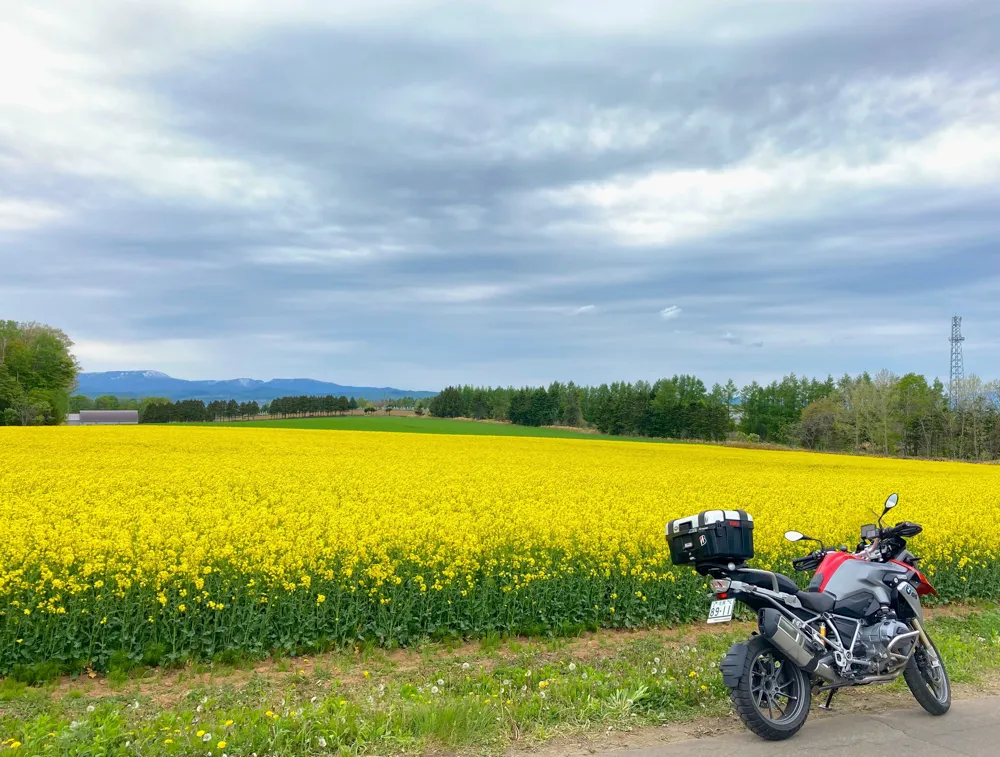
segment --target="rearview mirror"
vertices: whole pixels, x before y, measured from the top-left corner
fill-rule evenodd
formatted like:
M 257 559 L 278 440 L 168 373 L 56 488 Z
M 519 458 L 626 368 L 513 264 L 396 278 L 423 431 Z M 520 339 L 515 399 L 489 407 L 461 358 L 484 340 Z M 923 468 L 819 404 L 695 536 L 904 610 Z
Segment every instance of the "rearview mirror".
M 792 530 L 793 531 L 786 531 L 784 535 L 785 539 L 791 542 L 797 542 L 806 538 L 801 532 L 796 531 Z
M 893 492 L 887 499 L 885 503 L 883 511 L 878 520 L 878 523 L 880 526 L 885 515 L 888 511 L 896 506 L 898 502 L 898 494 Z

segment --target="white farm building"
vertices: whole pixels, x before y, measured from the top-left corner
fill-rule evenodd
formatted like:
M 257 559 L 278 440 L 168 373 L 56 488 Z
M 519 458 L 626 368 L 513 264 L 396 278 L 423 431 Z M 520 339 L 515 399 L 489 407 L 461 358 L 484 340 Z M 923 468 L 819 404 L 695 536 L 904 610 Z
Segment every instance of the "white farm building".
M 69 425 L 132 425 L 138 423 L 138 410 L 91 410 L 81 412 L 77 414 L 70 414 L 67 420 Z

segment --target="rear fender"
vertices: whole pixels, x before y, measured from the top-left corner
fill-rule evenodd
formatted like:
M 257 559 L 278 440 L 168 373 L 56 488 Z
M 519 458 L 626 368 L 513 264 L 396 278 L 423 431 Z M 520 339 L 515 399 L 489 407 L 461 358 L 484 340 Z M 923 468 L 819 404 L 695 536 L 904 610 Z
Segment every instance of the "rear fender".
M 731 689 L 737 687 L 742 677 L 748 651 L 747 643 L 735 643 L 729 650 L 720 664 L 720 669 L 725 685 Z

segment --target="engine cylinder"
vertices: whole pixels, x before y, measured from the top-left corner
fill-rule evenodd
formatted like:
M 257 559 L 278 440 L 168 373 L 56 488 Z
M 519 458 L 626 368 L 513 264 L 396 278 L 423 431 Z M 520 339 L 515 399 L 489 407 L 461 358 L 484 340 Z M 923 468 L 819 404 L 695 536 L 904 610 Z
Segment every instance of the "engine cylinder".
M 859 650 L 863 644 L 866 653 L 864 656 L 872 658 L 881 663 L 877 666 L 882 670 L 889 661 L 889 645 L 895 637 L 912 632 L 909 626 L 894 619 L 886 618 L 881 621 L 862 628 L 859 634 L 858 643 L 855 650 L 855 656 L 861 656 Z M 896 645 L 892 652 L 908 657 L 915 639 L 907 639 Z

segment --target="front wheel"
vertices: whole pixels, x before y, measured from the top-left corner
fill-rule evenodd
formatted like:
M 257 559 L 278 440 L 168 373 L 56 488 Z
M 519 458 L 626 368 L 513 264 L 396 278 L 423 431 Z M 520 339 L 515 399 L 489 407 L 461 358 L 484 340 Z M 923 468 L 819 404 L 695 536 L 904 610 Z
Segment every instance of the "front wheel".
M 746 727 L 762 738 L 775 741 L 786 739 L 797 733 L 808 717 L 811 701 L 811 690 L 809 678 L 802 670 L 789 661 L 763 637 L 755 636 L 747 644 L 747 652 L 742 674 L 736 686 L 730 689 L 731 699 L 736 710 Z
M 918 703 L 929 713 L 936 716 L 944 714 L 949 711 L 951 704 L 950 684 L 944 664 L 932 641 L 929 649 L 919 642 L 904 671 L 904 679 Z

